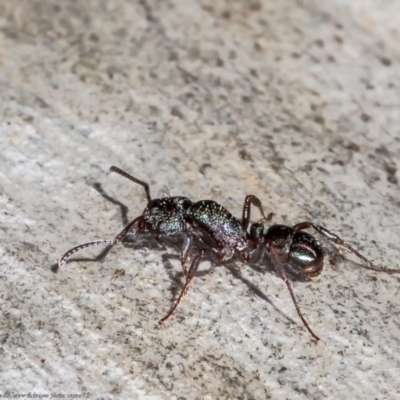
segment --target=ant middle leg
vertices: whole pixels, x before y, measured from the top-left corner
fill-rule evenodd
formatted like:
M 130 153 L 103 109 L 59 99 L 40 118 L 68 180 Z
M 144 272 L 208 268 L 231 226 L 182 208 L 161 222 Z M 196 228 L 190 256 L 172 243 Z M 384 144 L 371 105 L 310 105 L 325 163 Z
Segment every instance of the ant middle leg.
M 191 283 L 192 282 L 196 272 L 200 263 L 201 258 L 204 253 L 204 249 L 201 249 L 197 254 L 192 263 L 187 273 L 186 280 L 186 281 L 179 295 L 175 301 L 173 305 L 166 315 L 161 319 L 159 321 L 160 325 L 161 324 L 171 317 L 171 316 L 179 305 L 187 292 Z
M 379 266 L 375 265 L 369 260 L 362 255 L 354 248 L 334 233 L 319 225 L 311 222 L 305 221 L 306 222 L 299 223 L 293 226 L 294 231 L 299 231 L 311 228 L 313 229 L 331 242 L 335 244 L 343 247 L 354 254 L 366 264 L 365 268 L 376 271 L 390 273 L 400 273 L 400 270 L 396 269 L 393 269 L 378 265 Z

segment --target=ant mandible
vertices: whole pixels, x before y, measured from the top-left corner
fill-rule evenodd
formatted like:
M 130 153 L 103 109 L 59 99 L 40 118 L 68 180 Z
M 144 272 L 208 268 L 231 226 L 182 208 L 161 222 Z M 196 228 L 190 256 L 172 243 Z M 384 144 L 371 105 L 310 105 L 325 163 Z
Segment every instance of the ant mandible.
M 365 268 L 386 273 L 400 273 L 398 270 L 375 265 L 334 233 L 319 225 L 308 221 L 297 224 L 292 227 L 283 225 L 271 225 L 264 234 L 264 225 L 260 222 L 252 224 L 247 233 L 251 212 L 251 205 L 258 208 L 264 220 L 271 220 L 272 213 L 265 217 L 260 199 L 252 195 L 246 196 L 243 206 L 241 222 L 222 206 L 211 200 L 203 200 L 193 203 L 186 197 L 168 197 L 152 200 L 148 184 L 136 178 L 115 166 L 109 169 L 144 187 L 148 202 L 143 214 L 133 220 L 112 240 L 98 240 L 79 245 L 70 249 L 60 258 L 58 266 L 62 267 L 74 253 L 86 248 L 100 245 L 111 246 L 121 242 L 132 229 L 136 236 L 148 233 L 158 236 L 184 234 L 184 241 L 180 257 L 182 269 L 185 277 L 185 284 L 170 310 L 159 322 L 164 322 L 171 316 L 187 292 L 197 270 L 205 250 L 200 249 L 188 269 L 186 265 L 194 236 L 206 243 L 218 254 L 219 261 L 227 260 L 237 253 L 245 263 L 250 263 L 253 253 L 260 251 L 268 257 L 279 276 L 284 280 L 301 321 L 314 339 L 321 340 L 312 330 L 303 316 L 293 291 L 288 274 L 304 279 L 314 280 L 321 274 L 323 267 L 324 255 L 321 245 L 313 235 L 303 231 L 311 228 L 331 242 L 348 250 L 354 254 L 366 264 Z

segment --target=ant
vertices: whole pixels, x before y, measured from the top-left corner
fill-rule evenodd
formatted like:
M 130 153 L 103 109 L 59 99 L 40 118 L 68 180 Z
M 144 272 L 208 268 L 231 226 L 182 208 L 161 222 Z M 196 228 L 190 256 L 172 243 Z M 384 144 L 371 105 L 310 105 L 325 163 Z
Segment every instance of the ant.
M 186 293 L 197 269 L 205 250 L 200 249 L 188 268 L 187 263 L 194 236 L 198 237 L 200 241 L 205 242 L 217 253 L 219 261 L 224 261 L 231 258 L 236 251 L 245 262 L 250 262 L 251 253 L 258 247 L 258 238 L 252 238 L 247 229 L 249 225 L 252 205 L 258 208 L 265 221 L 273 215 L 265 216 L 262 207 L 261 202 L 255 195 L 247 195 L 244 199 L 241 222 L 236 218 L 225 208 L 212 200 L 203 200 L 193 203 L 189 198 L 180 196 L 151 199 L 149 185 L 117 167 L 113 165 L 110 170 L 140 185 L 144 188 L 148 204 L 142 214 L 134 219 L 112 240 L 97 240 L 78 245 L 70 249 L 59 259 L 58 268 L 63 267 L 73 254 L 81 250 L 96 246 L 106 246 L 111 247 L 123 241 L 129 232 L 133 231 L 135 235 L 151 234 L 157 236 L 172 236 L 180 234 L 184 234 L 184 239 L 180 257 L 181 265 L 185 279 L 185 283 L 179 296 L 169 311 L 159 322 L 163 323 L 172 315 Z M 57 271 L 56 267 L 53 271 Z
M 272 213 L 265 217 L 261 202 L 255 195 L 247 195 L 243 204 L 242 218 L 241 222 L 222 206 L 211 200 L 202 200 L 194 203 L 185 197 L 168 197 L 152 200 L 148 184 L 114 166 L 109 169 L 144 187 L 148 202 L 143 214 L 133 220 L 112 240 L 104 240 L 94 241 L 79 245 L 66 252 L 60 259 L 58 264 L 60 269 L 76 251 L 99 245 L 112 246 L 121 242 L 133 228 L 136 236 L 148 233 L 158 236 L 184 234 L 184 241 L 180 257 L 182 269 L 185 277 L 185 284 L 170 310 L 159 322 L 164 322 L 171 316 L 188 290 L 197 270 L 205 250 L 200 248 L 188 269 L 186 265 L 194 236 L 202 242 L 206 242 L 217 254 L 220 262 L 231 258 L 236 252 L 246 264 L 253 260 L 253 253 L 260 253 L 268 257 L 276 271 L 286 284 L 298 315 L 311 336 L 317 341 L 321 340 L 312 330 L 303 316 L 293 291 L 288 274 L 304 280 L 314 280 L 321 274 L 323 267 L 324 255 L 321 245 L 315 237 L 304 230 L 312 229 L 334 244 L 346 248 L 366 264 L 365 268 L 386 273 L 400 273 L 398 270 L 375 265 L 337 235 L 323 227 L 312 222 L 302 222 L 291 227 L 284 225 L 271 225 L 264 234 L 264 226 L 262 222 L 253 223 L 248 230 L 252 205 L 258 208 L 264 220 L 269 221 L 272 217 Z

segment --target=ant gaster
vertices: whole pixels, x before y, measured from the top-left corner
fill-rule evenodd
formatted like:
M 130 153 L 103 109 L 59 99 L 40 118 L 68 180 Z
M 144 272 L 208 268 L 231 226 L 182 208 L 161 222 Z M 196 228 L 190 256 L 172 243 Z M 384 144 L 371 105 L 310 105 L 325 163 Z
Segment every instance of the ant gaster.
M 311 222 L 303 222 L 293 226 L 271 225 L 264 234 L 264 225 L 260 222 L 252 224 L 248 233 L 251 204 L 258 208 L 264 220 L 269 220 L 272 216 L 265 217 L 260 200 L 252 195 L 246 196 L 243 206 L 242 221 L 237 220 L 228 210 L 210 199 L 192 203 L 187 197 L 168 197 L 151 200 L 149 185 L 116 167 L 111 167 L 110 171 L 118 173 L 144 187 L 148 202 L 147 206 L 142 214 L 131 222 L 112 240 L 104 240 L 94 241 L 79 245 L 66 252 L 59 260 L 59 267 L 63 266 L 74 253 L 82 249 L 99 245 L 112 246 L 122 241 L 132 229 L 136 235 L 148 234 L 173 236 L 180 233 L 184 234 L 184 241 L 181 253 L 181 264 L 186 281 L 180 293 L 170 310 L 159 322 L 164 322 L 172 315 L 186 293 L 199 265 L 204 249 L 200 249 L 188 269 L 186 265 L 194 236 L 207 243 L 218 255 L 219 260 L 223 261 L 231 257 L 236 253 L 246 262 L 252 261 L 252 254 L 260 252 L 268 257 L 276 271 L 286 284 L 297 312 L 304 325 L 313 338 L 318 341 L 319 337 L 314 333 L 303 316 L 293 291 L 288 274 L 304 280 L 317 278 L 323 270 L 324 253 L 320 244 L 310 233 L 304 232 L 305 229 L 312 229 L 333 243 L 346 249 L 354 254 L 366 264 L 365 268 L 386 273 L 400 273 L 400 271 L 380 266 L 376 266 L 358 252 L 334 233 L 321 226 Z
M 172 236 L 179 234 L 185 235 L 180 257 L 181 265 L 186 280 L 180 294 L 169 311 L 160 321 L 162 323 L 170 317 L 186 293 L 199 265 L 204 249 L 200 249 L 188 269 L 187 263 L 191 246 L 193 242 L 194 235 L 209 245 L 217 254 L 220 261 L 226 260 L 232 257 L 235 252 L 239 254 L 244 262 L 248 262 L 252 253 L 258 246 L 257 240 L 252 240 L 250 235 L 247 231 L 250 219 L 252 205 L 258 208 L 262 216 L 266 220 L 260 200 L 255 196 L 249 195 L 244 199 L 242 214 L 242 221 L 237 220 L 226 208 L 211 200 L 203 200 L 193 203 L 188 197 L 168 197 L 152 199 L 150 193 L 149 185 L 117 167 L 113 166 L 109 170 L 115 172 L 140 185 L 144 188 L 148 203 L 142 214 L 134 219 L 112 240 L 96 240 L 76 246 L 67 251 L 59 260 L 58 267 L 64 266 L 73 254 L 83 249 L 96 246 L 112 246 L 123 241 L 129 232 L 133 231 L 136 236 L 146 234 Z

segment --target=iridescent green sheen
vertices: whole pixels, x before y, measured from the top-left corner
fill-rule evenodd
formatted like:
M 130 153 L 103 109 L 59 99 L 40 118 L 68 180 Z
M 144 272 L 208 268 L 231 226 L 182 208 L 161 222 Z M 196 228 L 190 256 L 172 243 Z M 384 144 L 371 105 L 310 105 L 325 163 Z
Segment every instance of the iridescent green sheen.
M 168 197 L 164 198 L 156 199 L 150 201 L 143 213 L 143 221 L 141 226 L 148 232 L 170 236 L 183 232 L 185 229 L 185 216 L 186 210 L 190 207 L 191 203 L 190 199 L 183 197 Z
M 211 238 L 217 245 L 219 247 L 223 248 L 236 249 L 240 251 L 246 247 L 248 234 L 238 219 L 233 216 L 230 212 L 221 205 L 211 200 L 204 200 L 193 204 L 187 211 L 187 217 L 189 222 L 196 228 L 200 230 Z

